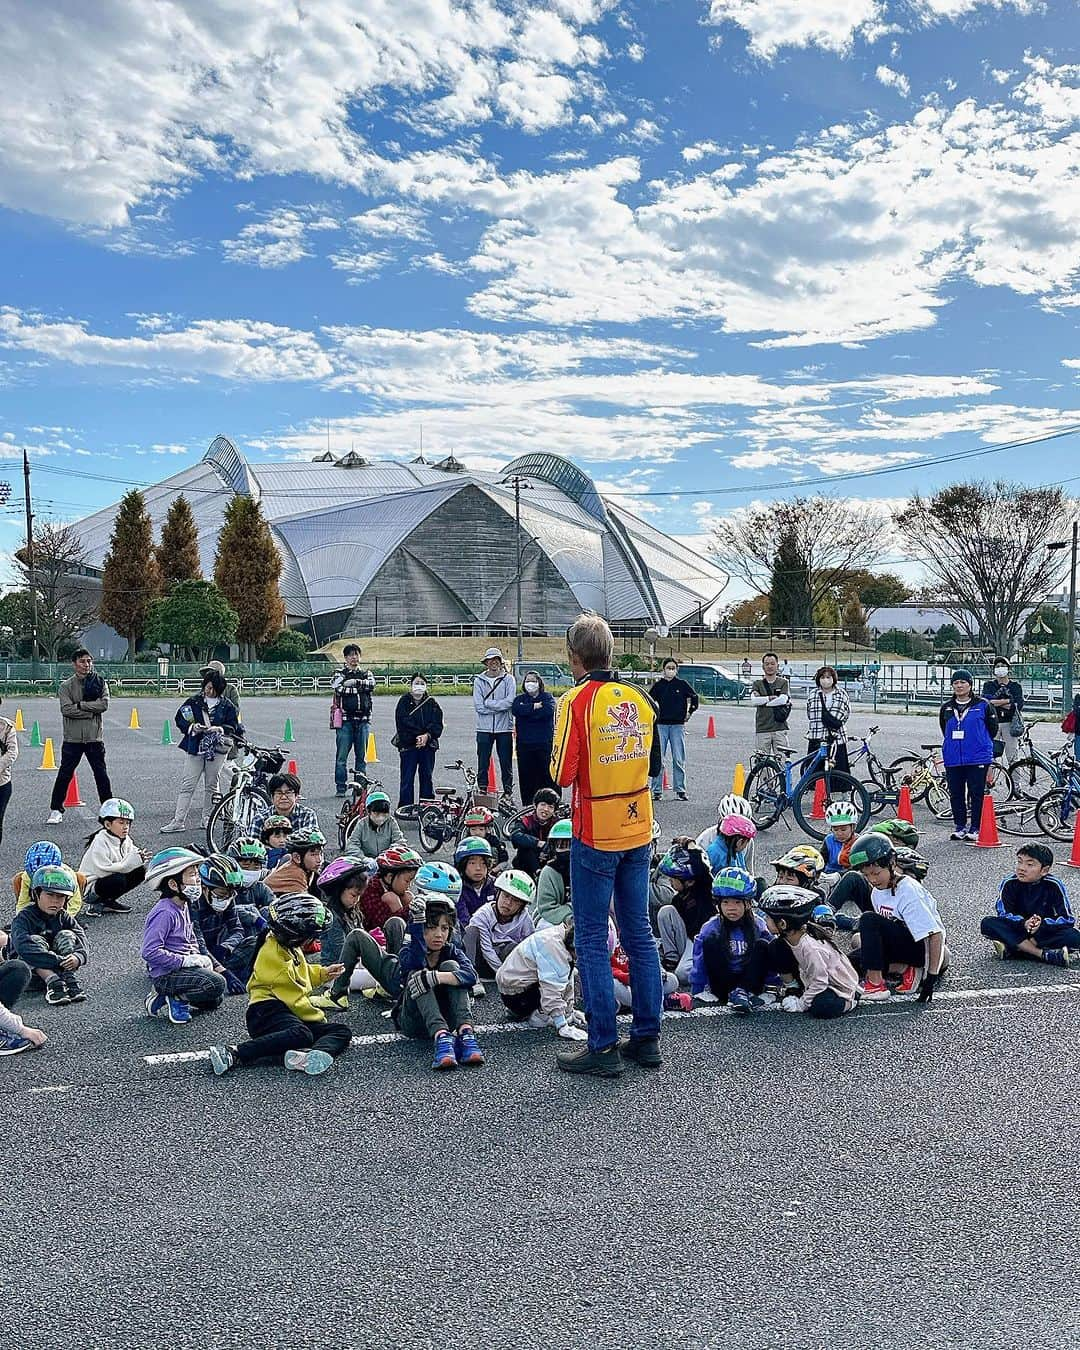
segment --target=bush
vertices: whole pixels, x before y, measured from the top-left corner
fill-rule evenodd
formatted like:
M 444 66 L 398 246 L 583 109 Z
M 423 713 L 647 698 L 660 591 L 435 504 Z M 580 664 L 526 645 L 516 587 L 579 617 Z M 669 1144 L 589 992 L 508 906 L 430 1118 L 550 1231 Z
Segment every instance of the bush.
M 304 633 L 286 628 L 279 631 L 269 644 L 259 650 L 259 660 L 268 663 L 294 663 L 304 661 L 310 649 L 310 640 Z

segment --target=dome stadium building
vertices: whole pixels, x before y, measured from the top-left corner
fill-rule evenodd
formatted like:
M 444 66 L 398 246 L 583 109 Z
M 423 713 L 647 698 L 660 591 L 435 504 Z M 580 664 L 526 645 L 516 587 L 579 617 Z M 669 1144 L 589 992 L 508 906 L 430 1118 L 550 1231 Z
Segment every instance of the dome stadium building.
M 371 461 L 354 452 L 336 459 L 328 453 L 307 461 L 250 464 L 228 439 L 218 435 L 200 462 L 142 491 L 157 534 L 172 502 L 183 493 L 190 502 L 198 524 L 204 575 L 211 575 L 224 510 L 232 494 L 249 494 L 260 503 L 283 559 L 281 589 L 290 625 L 308 631 L 320 644 L 342 635 L 455 625 L 513 625 L 517 618 L 518 549 L 521 544 L 522 625 L 533 631 L 564 627 L 583 609 L 595 610 L 618 627 L 668 626 L 694 620 L 720 596 L 728 580 L 722 570 L 601 495 L 584 471 L 562 457 L 542 452 L 524 454 L 497 473 L 473 471 L 451 456 L 436 463 Z M 103 566 L 117 510 L 114 505 L 76 524 L 92 570 Z

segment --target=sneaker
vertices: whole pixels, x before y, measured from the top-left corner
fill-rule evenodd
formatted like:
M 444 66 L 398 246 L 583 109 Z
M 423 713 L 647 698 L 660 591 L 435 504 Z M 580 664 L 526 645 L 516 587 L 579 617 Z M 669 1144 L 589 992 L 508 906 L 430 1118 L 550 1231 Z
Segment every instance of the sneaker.
M 857 929 L 858 923 L 852 916 L 838 912 L 835 916 L 835 924 L 837 931 L 846 932 L 853 932 Z
M 310 1051 L 298 1050 L 291 1050 L 285 1053 L 283 1062 L 286 1069 L 302 1072 L 306 1070 L 306 1068 Z
M 118 899 L 99 899 L 95 896 L 91 902 L 97 907 L 95 911 L 98 915 L 105 913 L 131 913 L 131 906 L 124 904 Z
M 458 1063 L 464 1065 L 482 1065 L 485 1061 L 485 1056 L 478 1043 L 474 1030 L 469 1027 L 458 1033 L 455 1039 L 455 1056 Z
M 688 794 L 684 791 L 678 791 L 676 794 L 677 798 L 682 801 L 689 801 Z
M 328 1070 L 333 1064 L 333 1057 L 326 1052 L 314 1049 L 309 1051 L 297 1050 L 287 1051 L 284 1057 L 284 1065 L 287 1069 L 304 1073 L 310 1076 L 320 1075 Z
M 185 1000 L 172 996 L 166 996 L 166 1014 L 169 1022 L 175 1025 L 184 1025 L 190 1022 L 192 1017 L 190 1006 Z
M 978 831 L 972 830 L 967 831 L 965 836 L 966 842 L 973 843 L 978 843 L 979 834 Z
M 530 1028 L 539 1030 L 550 1028 L 552 1024 L 549 1015 L 539 1010 L 530 1014 L 527 1020 L 527 1024 Z
M 736 1014 L 747 1014 L 752 1011 L 751 999 L 749 993 L 745 989 L 737 988 L 732 990 L 729 999 L 729 1006 Z
M 757 1004 L 762 1008 L 772 1008 L 780 1006 L 782 1000 L 782 996 L 778 996 L 776 992 L 766 989 L 760 997 L 756 999 Z
M 91 899 L 84 898 L 84 902 L 78 913 L 78 919 L 102 917 L 103 912 L 102 908 Z
M 900 995 L 913 994 L 918 987 L 921 980 L 921 969 L 909 964 L 905 969 L 900 979 L 894 987 L 893 992 Z
M 448 1032 L 441 1032 L 436 1035 L 434 1042 L 434 1053 L 431 1067 L 436 1070 L 447 1070 L 457 1067 L 458 1060 L 455 1051 L 454 1037 Z
M 63 822 L 64 814 L 63 809 L 55 809 L 51 810 L 46 822 L 47 825 L 55 825 Z
M 87 996 L 72 973 L 66 973 L 62 978 L 68 994 L 68 1001 L 72 1003 L 86 1001 Z
M 991 945 L 999 959 L 1004 960 L 1009 959 L 1010 955 L 1010 951 L 1004 942 L 997 940 L 993 940 Z
M 1047 963 L 1059 967 L 1068 967 L 1080 958 L 1080 954 L 1072 952 L 1066 947 L 1046 949 L 1043 952 L 1043 960 Z
M 767 1006 L 765 1001 L 762 996 L 751 995 L 750 1000 L 750 1011 L 755 1012 L 760 1011 Z
M 209 1048 L 209 1056 L 213 1073 L 217 1076 L 223 1075 L 235 1067 L 237 1060 L 235 1053 L 230 1047 L 215 1045 Z
M 324 1011 L 349 1011 L 349 998 L 347 993 L 335 997 L 330 990 L 312 997 L 311 1002 L 317 1008 Z
M 959 829 L 952 832 L 949 837 L 951 841 L 966 842 L 967 838 L 967 829 Z
M 884 982 L 872 982 L 864 979 L 860 986 L 861 1000 L 868 1002 L 881 1002 L 888 1001 L 891 997 L 890 990 Z
M 167 1000 L 165 995 L 152 991 L 147 996 L 144 1003 L 145 1010 L 148 1015 L 155 1018 L 167 1018 Z
M 662 792 L 653 792 L 652 797 L 653 801 L 660 801 L 662 798 Z
M 10 1056 L 33 1048 L 32 1042 L 26 1037 L 16 1034 L 0 1033 L 0 1056 Z
M 48 1005 L 65 1005 L 72 1001 L 66 985 L 62 977 L 57 976 L 47 983 L 45 991 L 45 1000 Z
M 476 983 L 470 992 L 474 999 L 486 999 L 487 993 L 484 981 L 478 978 Z
M 171 834 L 184 832 L 187 828 L 186 823 L 174 820 L 161 827 L 159 831 L 160 834 Z
M 693 995 L 694 1000 L 700 1003 L 707 1004 L 716 1004 L 720 1002 L 719 998 L 707 987 L 705 990 Z
M 625 1066 L 618 1043 L 602 1051 L 593 1051 L 586 1045 L 580 1045 L 574 1048 L 558 1051 L 556 1057 L 558 1069 L 568 1073 L 585 1074 L 601 1077 L 614 1077 L 622 1074 Z
M 623 1059 L 636 1063 L 641 1067 L 658 1068 L 662 1065 L 659 1037 L 645 1037 L 637 1038 L 631 1037 L 619 1038 L 618 1049 Z

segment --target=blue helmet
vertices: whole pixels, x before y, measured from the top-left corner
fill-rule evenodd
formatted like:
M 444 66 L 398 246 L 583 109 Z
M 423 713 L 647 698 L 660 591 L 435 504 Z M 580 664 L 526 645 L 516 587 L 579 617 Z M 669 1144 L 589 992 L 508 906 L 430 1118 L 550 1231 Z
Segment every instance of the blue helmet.
M 824 929 L 835 930 L 836 926 L 836 915 L 832 907 L 826 903 L 821 903 L 814 908 L 811 914 L 811 921 Z
M 755 879 L 743 868 L 736 866 L 728 866 L 718 870 L 712 880 L 712 895 L 716 900 L 731 899 L 741 899 L 749 903 L 755 898 L 757 887 Z
M 444 896 L 455 902 L 460 895 L 462 887 L 460 875 L 454 867 L 439 861 L 424 863 L 418 871 L 414 882 L 416 891 L 421 894 Z
M 661 875 L 682 880 L 691 880 L 696 876 L 688 848 L 676 845 L 667 851 L 659 862 L 658 869 Z
M 454 858 L 455 865 L 459 866 L 470 857 L 482 857 L 490 861 L 494 856 L 492 847 L 488 840 L 473 836 L 468 836 L 461 839 L 455 851 Z
M 40 867 L 51 866 L 58 866 L 63 862 L 61 849 L 51 840 L 44 840 L 33 843 L 28 849 L 25 856 L 24 869 L 31 878 Z

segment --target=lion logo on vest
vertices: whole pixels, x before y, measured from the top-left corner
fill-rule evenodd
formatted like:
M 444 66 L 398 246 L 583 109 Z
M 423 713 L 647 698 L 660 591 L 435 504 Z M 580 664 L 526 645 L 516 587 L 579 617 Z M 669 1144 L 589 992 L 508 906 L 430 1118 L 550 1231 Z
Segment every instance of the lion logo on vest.
M 615 754 L 621 756 L 628 755 L 631 742 L 636 742 L 639 750 L 644 749 L 644 737 L 639 718 L 639 708 L 637 703 L 628 700 L 608 708 L 608 714 L 612 724 L 607 730 L 612 731 L 620 738 Z

